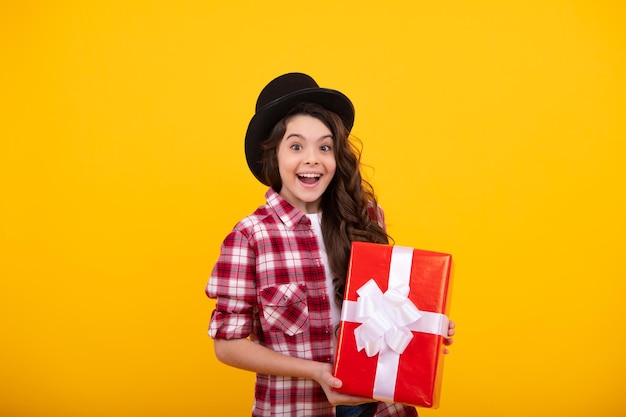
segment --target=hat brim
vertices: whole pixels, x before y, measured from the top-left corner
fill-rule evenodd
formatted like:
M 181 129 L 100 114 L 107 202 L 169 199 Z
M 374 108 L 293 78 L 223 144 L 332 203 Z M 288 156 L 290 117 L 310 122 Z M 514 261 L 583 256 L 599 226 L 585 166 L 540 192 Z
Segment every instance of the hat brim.
M 245 139 L 245 153 L 247 162 L 251 171 L 258 180 L 265 185 L 269 185 L 263 177 L 263 172 L 261 160 L 262 156 L 261 144 L 266 140 L 274 127 L 287 113 L 297 105 L 305 102 L 318 104 L 335 113 L 341 118 L 349 133 L 352 128 L 354 121 L 354 108 L 351 101 L 342 93 L 336 90 L 321 88 L 311 88 L 297 91 L 291 94 L 286 95 L 266 105 L 253 116 L 248 127 Z

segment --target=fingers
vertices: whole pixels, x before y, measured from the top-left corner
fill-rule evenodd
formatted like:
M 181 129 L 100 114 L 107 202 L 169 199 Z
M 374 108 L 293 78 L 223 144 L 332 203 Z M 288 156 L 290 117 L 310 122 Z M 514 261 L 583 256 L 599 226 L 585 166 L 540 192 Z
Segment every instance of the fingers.
M 455 326 L 456 326 L 454 322 L 450 321 L 449 323 L 448 332 L 448 338 L 444 338 L 442 343 L 446 346 L 450 346 L 454 341 L 455 340 L 451 337 L 455 335 L 455 329 L 454 331 Z M 450 351 L 449 350 L 444 348 L 443 353 L 447 355 Z
M 342 381 L 337 378 L 332 377 L 326 380 L 330 389 L 326 387 L 322 386 L 330 403 L 334 406 L 339 405 L 356 405 L 365 403 L 372 402 L 371 398 L 356 396 L 334 391 L 342 386 Z
M 332 397 L 328 398 L 332 405 L 336 406 L 337 405 L 357 405 L 371 402 L 374 401 L 370 398 L 354 396 L 345 394 L 333 393 Z

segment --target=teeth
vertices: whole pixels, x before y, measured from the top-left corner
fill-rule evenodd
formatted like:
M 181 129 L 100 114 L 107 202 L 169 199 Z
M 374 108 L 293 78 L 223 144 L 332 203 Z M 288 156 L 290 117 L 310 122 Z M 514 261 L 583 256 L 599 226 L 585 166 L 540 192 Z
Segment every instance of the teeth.
M 306 174 L 299 174 L 297 175 L 301 177 L 312 178 L 316 178 L 320 177 L 320 174 L 308 173 L 304 173 Z

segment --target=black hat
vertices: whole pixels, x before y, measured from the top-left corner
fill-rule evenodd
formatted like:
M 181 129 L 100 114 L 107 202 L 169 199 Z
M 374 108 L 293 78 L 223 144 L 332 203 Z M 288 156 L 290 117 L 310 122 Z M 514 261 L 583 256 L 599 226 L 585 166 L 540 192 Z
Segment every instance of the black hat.
M 335 113 L 341 118 L 348 132 L 352 129 L 354 121 L 354 108 L 349 98 L 339 91 L 319 87 L 313 78 L 305 74 L 299 73 L 289 73 L 280 76 L 271 81 L 261 92 L 256 103 L 256 112 L 249 124 L 245 139 L 245 152 L 248 166 L 257 179 L 268 186 L 263 176 L 261 160 L 262 155 L 261 146 L 262 142 L 266 140 L 277 122 L 287 115 L 290 110 L 299 104 L 305 102 L 318 104 Z

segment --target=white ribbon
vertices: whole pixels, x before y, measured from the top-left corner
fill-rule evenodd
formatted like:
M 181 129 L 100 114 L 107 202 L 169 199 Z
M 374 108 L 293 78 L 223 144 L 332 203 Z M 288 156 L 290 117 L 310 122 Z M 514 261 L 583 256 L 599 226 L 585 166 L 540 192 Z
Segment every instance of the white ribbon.
M 364 350 L 369 357 L 379 354 L 374 385 L 373 398 L 384 401 L 393 401 L 400 357 L 413 337 L 412 332 L 423 332 L 447 337 L 449 319 L 444 314 L 421 311 L 414 305 L 408 297 L 410 290 L 410 277 L 413 253 L 413 248 L 394 246 L 392 250 L 388 287 L 384 294 L 372 278 L 357 290 L 357 301 L 343 300 L 341 320 L 345 321 L 361 323 L 354 331 L 358 351 Z

